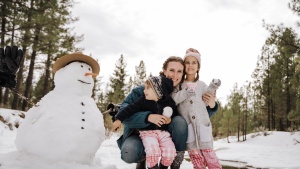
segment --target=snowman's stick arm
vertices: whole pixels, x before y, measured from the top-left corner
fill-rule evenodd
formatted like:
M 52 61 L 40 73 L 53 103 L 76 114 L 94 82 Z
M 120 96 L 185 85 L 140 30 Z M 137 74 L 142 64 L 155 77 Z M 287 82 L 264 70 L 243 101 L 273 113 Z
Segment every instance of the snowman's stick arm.
M 106 114 L 111 112 L 113 110 L 110 109 L 106 111 L 101 114 Z
M 29 98 L 27 98 L 18 92 L 16 89 L 12 88 L 9 87 L 10 91 L 11 90 L 24 100 L 30 104 L 36 107 L 38 106 L 32 102 Z

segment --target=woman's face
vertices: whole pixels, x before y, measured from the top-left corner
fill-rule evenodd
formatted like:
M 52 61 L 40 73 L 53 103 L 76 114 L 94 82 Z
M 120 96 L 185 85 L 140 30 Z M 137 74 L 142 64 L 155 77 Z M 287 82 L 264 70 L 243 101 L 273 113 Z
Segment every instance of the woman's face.
M 181 80 L 183 75 L 184 67 L 180 62 L 179 62 L 172 61 L 168 63 L 167 68 L 166 70 L 163 70 L 164 75 L 168 78 L 172 79 L 173 81 L 173 85 L 176 86 Z

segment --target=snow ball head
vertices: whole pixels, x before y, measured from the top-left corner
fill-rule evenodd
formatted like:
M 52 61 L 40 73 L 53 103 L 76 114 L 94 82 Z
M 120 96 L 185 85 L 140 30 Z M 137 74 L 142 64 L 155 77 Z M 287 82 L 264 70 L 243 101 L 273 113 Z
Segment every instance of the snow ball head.
M 172 108 L 168 106 L 164 108 L 163 111 L 163 115 L 167 117 L 171 117 L 173 112 Z

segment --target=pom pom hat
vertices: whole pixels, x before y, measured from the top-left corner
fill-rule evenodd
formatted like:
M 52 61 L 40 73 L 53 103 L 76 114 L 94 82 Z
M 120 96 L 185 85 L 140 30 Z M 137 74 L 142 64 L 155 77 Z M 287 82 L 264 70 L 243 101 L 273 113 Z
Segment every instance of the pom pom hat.
M 52 68 L 53 73 L 55 73 L 61 68 L 72 62 L 79 61 L 79 62 L 83 62 L 91 66 L 93 71 L 93 73 L 98 74 L 92 77 L 94 77 L 98 75 L 100 71 L 100 67 L 97 61 L 91 57 L 83 54 L 80 52 L 76 52 L 71 54 L 65 55 L 57 59 L 55 63 L 53 65 L 53 70 Z
M 200 65 L 201 61 L 201 55 L 198 51 L 198 50 L 191 48 L 190 48 L 186 50 L 186 54 L 183 59 L 184 60 L 187 58 L 185 57 L 191 56 L 195 57 L 198 61 Z
M 164 76 L 150 76 L 147 80 L 156 93 L 158 97 L 158 99 L 162 99 L 165 96 L 169 96 L 173 90 L 173 81 L 171 79 L 167 78 Z

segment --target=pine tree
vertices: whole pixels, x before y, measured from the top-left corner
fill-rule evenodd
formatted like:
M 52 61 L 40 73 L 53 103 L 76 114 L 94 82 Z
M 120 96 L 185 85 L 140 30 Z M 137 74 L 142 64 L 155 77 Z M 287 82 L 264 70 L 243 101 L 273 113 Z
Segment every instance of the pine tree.
M 295 79 L 295 70 L 296 66 L 295 61 L 295 55 L 298 51 L 297 44 L 297 36 L 295 32 L 290 28 L 286 28 L 281 25 L 275 28 L 271 25 L 268 25 L 268 29 L 271 33 L 270 37 L 267 39 L 266 44 L 274 48 L 275 50 L 273 56 L 274 61 L 270 67 L 270 83 L 272 87 L 271 94 L 271 99 L 272 113 L 276 113 L 278 118 L 278 126 L 277 126 L 280 131 L 284 131 L 292 125 L 288 118 L 288 114 L 292 111 L 296 109 L 296 99 L 295 94 L 297 90 L 292 84 L 293 79 Z
M 128 75 L 126 74 L 126 70 L 125 70 L 127 65 L 124 59 L 123 55 L 121 55 L 121 56 L 118 60 L 115 65 L 115 68 L 113 74 L 110 78 L 109 87 L 107 95 L 107 101 L 113 103 L 120 103 L 124 100 L 125 96 L 126 86 L 125 79 Z
M 125 96 L 127 96 L 131 91 L 134 87 L 133 88 L 133 83 L 132 76 L 130 76 L 129 80 L 125 88 L 126 88 L 125 92 Z
M 240 132 L 242 123 L 241 118 L 242 114 L 241 103 L 242 96 L 240 90 L 239 91 L 238 87 L 236 83 L 234 86 L 233 92 L 232 90 L 230 97 L 229 95 L 228 110 L 231 111 L 232 111 L 234 123 L 236 126 L 236 128 L 233 128 L 232 132 L 237 132 L 237 137 L 239 142 L 240 140 Z
M 235 128 L 234 123 L 235 125 L 235 123 L 232 109 L 228 109 L 228 108 L 226 105 L 223 109 L 222 114 L 222 119 L 220 121 L 221 126 L 220 126 L 218 130 L 219 130 L 219 131 L 222 136 L 226 136 L 227 138 L 227 142 L 230 143 L 229 136 L 231 136 L 233 132 L 234 134 Z
M 15 37 L 15 33 L 16 17 L 18 17 L 19 5 L 15 5 L 17 4 L 16 2 L 8 1 L 2 1 L 4 0 L 0 1 L 0 16 L 1 20 L 0 43 L 0 47 L 3 48 L 6 46 L 10 46 L 9 45 L 10 42 L 11 46 L 15 45 L 14 42 Z M 10 94 L 8 89 L 0 87 L 0 105 L 3 104 L 3 106 L 8 107 L 9 97 L 12 94 Z M 3 96 L 3 90 L 5 91 Z
M 145 81 L 147 76 L 146 73 L 146 68 L 144 63 L 143 60 L 141 60 L 138 66 L 135 67 L 135 73 L 133 83 L 133 87 L 136 87 L 140 85 L 144 84 Z
M 242 121 L 242 125 L 243 141 L 244 141 L 248 138 L 246 138 L 248 126 L 248 119 L 250 112 L 250 104 L 252 96 L 251 91 L 251 83 L 247 81 L 247 85 L 246 83 L 242 88 L 242 99 L 241 101 L 242 113 L 243 111 L 242 116 L 243 120 Z
M 222 124 L 221 125 L 221 121 L 223 118 L 223 111 L 225 110 L 223 110 L 221 102 L 217 101 L 218 103 L 218 109 L 216 113 L 210 118 L 212 125 L 213 128 L 211 129 L 213 129 L 212 134 L 213 132 L 213 137 L 217 137 L 220 134 L 222 134 L 219 130 Z
M 299 87 L 300 81 L 300 55 L 298 55 L 296 59 L 295 57 L 295 63 L 296 61 L 297 65 L 295 69 L 295 76 L 292 80 L 291 82 L 293 87 L 294 87 L 296 91 L 295 94 L 296 102 L 296 106 L 295 110 L 292 110 L 288 115 L 288 119 L 293 123 L 291 127 L 297 129 L 297 128 L 300 124 L 300 85 Z
M 59 51 L 59 48 L 63 48 L 60 42 L 63 41 L 61 35 L 68 30 L 64 28 L 66 24 L 72 23 L 72 22 L 77 20 L 70 17 L 69 7 L 74 3 L 70 0 L 62 1 L 34 1 L 33 3 L 34 9 L 32 21 L 33 21 L 33 36 L 31 37 L 33 42 L 32 47 L 32 52 L 30 56 L 30 63 L 29 68 L 28 75 L 26 79 L 26 84 L 24 94 L 25 97 L 30 98 L 31 89 L 32 83 L 34 76 L 33 72 L 36 68 L 35 65 L 37 60 L 41 60 L 38 54 L 41 53 L 47 53 L 48 57 L 52 57 L 54 52 L 55 53 Z M 47 72 L 50 68 L 49 66 L 49 59 L 51 63 L 51 58 L 47 58 L 46 66 L 44 65 L 43 67 L 47 67 L 45 77 L 45 81 L 49 80 L 49 73 Z M 26 110 L 28 105 L 27 102 L 23 102 L 22 106 L 22 110 Z M 43 87 L 48 88 L 48 85 Z M 46 85 L 50 83 L 44 83 Z

